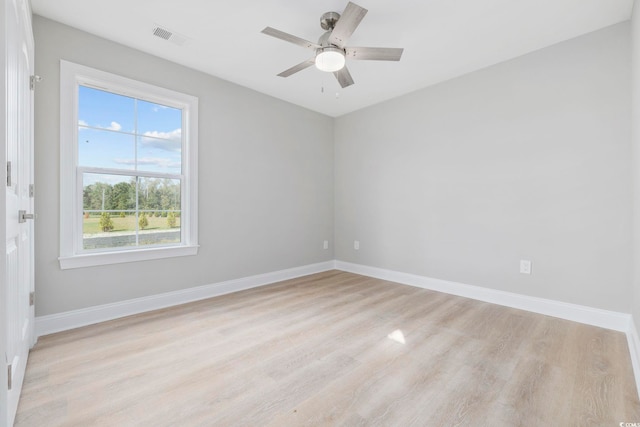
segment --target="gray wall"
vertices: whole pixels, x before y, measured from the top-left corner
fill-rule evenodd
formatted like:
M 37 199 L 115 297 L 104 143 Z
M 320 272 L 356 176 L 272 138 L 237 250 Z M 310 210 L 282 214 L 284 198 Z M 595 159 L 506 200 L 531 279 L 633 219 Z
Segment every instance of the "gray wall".
M 633 221 L 634 230 L 633 237 L 634 241 L 633 248 L 633 301 L 634 301 L 632 314 L 635 322 L 636 330 L 640 332 L 640 4 L 635 2 L 633 11 L 632 22 L 632 50 L 631 54 L 632 58 L 632 97 L 633 101 L 632 106 L 632 144 L 633 148 L 632 152 L 633 172 L 633 202 L 634 206 L 633 213 L 634 223 Z
M 631 269 L 630 48 L 630 23 L 624 23 L 341 117 L 335 121 L 335 219 L 336 259 L 490 288 L 624 312 L 631 312 Z M 533 273 L 529 276 L 519 274 L 519 259 L 533 260 Z M 360 240 L 360 251 L 353 250 L 354 240 Z
M 35 119 L 36 212 L 40 215 L 36 224 L 36 266 L 37 316 L 46 315 L 299 266 L 334 259 L 333 251 L 322 249 L 323 240 L 333 240 L 333 119 L 187 68 L 36 16 L 34 20 L 36 47 L 36 72 L 45 79 L 36 90 Z M 60 58 L 193 95 L 199 97 L 199 254 L 195 256 L 61 271 L 58 264 L 59 248 L 59 64 Z
M 632 311 L 631 169 L 629 24 L 620 24 L 334 120 L 181 66 L 99 38 L 40 17 L 35 17 L 36 72 L 45 78 L 36 91 L 36 213 L 36 260 L 37 312 L 40 316 L 329 260 L 337 259 L 518 293 L 625 312 Z M 61 271 L 57 261 L 59 246 L 59 59 L 65 59 L 194 95 L 200 99 L 200 251 L 199 256 Z M 533 260 L 533 275 L 527 276 L 518 273 L 519 259 Z M 321 249 L 324 240 L 335 240 L 335 252 Z M 636 319 L 640 289 L 635 281 Z M 353 240 L 361 241 L 361 250 L 353 250 Z

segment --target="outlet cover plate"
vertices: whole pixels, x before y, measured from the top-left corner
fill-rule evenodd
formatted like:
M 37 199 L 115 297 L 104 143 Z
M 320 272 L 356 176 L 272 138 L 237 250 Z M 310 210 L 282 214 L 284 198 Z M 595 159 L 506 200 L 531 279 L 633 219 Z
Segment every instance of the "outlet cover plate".
M 520 260 L 520 273 L 529 275 L 531 274 L 531 270 L 532 264 L 530 260 Z

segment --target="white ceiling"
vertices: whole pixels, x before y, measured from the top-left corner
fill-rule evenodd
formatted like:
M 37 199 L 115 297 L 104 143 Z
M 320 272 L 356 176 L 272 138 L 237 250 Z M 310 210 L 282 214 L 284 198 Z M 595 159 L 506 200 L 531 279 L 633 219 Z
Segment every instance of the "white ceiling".
M 200 0 L 120 0 L 98 1 L 76 0 L 31 0 L 34 13 L 290 102 L 335 117 L 574 37 L 630 19 L 633 0 L 361 0 L 354 1 L 369 11 L 349 41 L 348 46 L 403 47 L 405 51 L 400 62 L 364 61 L 349 60 L 347 64 L 356 84 L 342 90 L 334 77 L 312 67 L 286 78 L 276 77 L 278 73 L 313 56 L 313 51 L 259 33 L 264 27 L 270 26 L 314 42 L 324 33 L 319 24 L 320 15 L 328 11 L 342 12 L 348 0 L 238 0 L 222 1 Z M 151 34 L 156 23 L 189 38 L 184 45 L 178 46 Z

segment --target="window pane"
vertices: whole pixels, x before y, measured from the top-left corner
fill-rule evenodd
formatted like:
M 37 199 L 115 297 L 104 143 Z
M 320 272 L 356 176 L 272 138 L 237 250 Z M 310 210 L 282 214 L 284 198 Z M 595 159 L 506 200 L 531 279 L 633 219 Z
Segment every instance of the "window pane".
M 78 140 L 79 166 L 84 166 L 123 169 L 135 169 L 135 137 L 131 135 L 108 131 L 79 127 Z
M 141 100 L 137 100 L 138 134 L 143 135 L 155 136 L 167 139 L 179 139 L 181 133 L 182 123 L 182 110 Z
M 138 184 L 139 222 L 140 228 L 139 245 L 177 243 L 181 242 L 181 183 L 179 179 L 164 179 L 139 177 Z
M 181 166 L 182 136 L 181 132 L 182 122 L 182 110 L 144 101 L 138 99 L 138 148 L 138 170 L 180 174 Z
M 83 249 L 111 248 L 136 245 L 136 180 L 134 176 L 109 175 L 87 173 L 83 175 Z
M 155 137 L 142 136 L 138 138 L 138 163 L 137 161 L 138 170 L 160 172 L 181 175 L 181 143 L 180 139 L 176 140 L 155 138 Z
M 80 86 L 78 96 L 78 124 L 98 128 L 109 129 L 118 131 L 133 132 L 135 129 L 134 123 L 135 115 L 135 100 L 132 98 L 84 86 Z

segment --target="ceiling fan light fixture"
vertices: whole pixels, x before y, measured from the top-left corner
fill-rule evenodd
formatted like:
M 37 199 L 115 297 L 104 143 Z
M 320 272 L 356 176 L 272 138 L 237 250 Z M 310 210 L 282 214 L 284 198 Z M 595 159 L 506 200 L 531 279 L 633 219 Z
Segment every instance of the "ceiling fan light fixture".
M 325 47 L 317 54 L 315 60 L 315 64 L 318 69 L 322 71 L 329 72 L 333 72 L 341 70 L 345 65 L 346 61 L 344 52 L 342 49 L 331 47 Z

